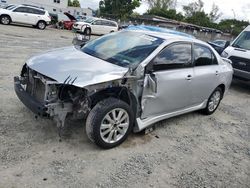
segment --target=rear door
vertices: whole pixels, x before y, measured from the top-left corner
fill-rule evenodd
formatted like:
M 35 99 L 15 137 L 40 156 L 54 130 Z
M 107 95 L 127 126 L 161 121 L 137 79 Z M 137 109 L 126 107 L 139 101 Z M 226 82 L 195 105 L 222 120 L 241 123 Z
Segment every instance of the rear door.
M 191 43 L 177 43 L 169 46 L 162 50 L 146 68 L 146 73 L 144 81 L 144 88 L 141 102 L 142 108 L 142 112 L 141 119 L 146 118 L 152 116 L 165 114 L 173 112 L 187 108 L 191 105 L 192 89 L 191 87 L 192 83 L 193 71 L 191 53 Z
M 209 97 L 215 88 L 219 85 L 220 75 L 220 67 L 217 60 L 215 55 L 213 53 L 210 48 L 204 45 L 196 44 L 193 45 L 194 68 L 194 77 L 192 83 L 193 92 L 192 99 L 194 105 L 196 105 L 200 104 Z
M 29 22 L 30 24 L 35 25 L 39 22 L 38 21 L 42 19 L 42 15 L 46 14 L 45 13 L 45 11 L 32 8 L 28 8 L 28 12 L 29 12 L 28 16 L 29 18 Z

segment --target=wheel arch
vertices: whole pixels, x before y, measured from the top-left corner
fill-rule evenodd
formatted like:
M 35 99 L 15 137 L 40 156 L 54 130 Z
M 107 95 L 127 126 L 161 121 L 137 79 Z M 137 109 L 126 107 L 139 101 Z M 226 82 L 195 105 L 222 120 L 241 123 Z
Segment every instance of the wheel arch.
M 3 16 L 8 16 L 9 17 L 11 22 L 12 22 L 12 20 L 11 16 L 5 13 L 3 14 L 2 15 L 1 13 L 0 18 Z
M 42 21 L 43 22 L 44 22 L 47 27 L 47 22 L 44 20 L 38 20 L 36 24 L 37 26 L 38 24 L 38 23 Z
M 106 88 L 99 91 L 89 96 L 89 97 L 91 101 L 91 109 L 99 102 L 104 99 L 111 97 L 113 97 L 121 100 L 127 103 L 131 108 L 134 114 L 137 114 L 138 105 L 138 101 L 135 95 L 126 87 L 114 87 L 110 88 Z
M 222 89 L 222 98 L 224 95 L 226 87 L 225 84 L 221 83 L 223 84 L 218 85 L 218 87 Z

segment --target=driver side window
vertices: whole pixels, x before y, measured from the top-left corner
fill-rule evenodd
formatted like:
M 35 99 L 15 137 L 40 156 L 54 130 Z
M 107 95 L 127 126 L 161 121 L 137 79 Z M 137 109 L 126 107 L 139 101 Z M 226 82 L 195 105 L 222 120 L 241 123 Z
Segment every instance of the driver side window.
M 172 69 L 183 68 L 190 67 L 192 64 L 192 49 L 191 44 L 185 43 L 180 44 L 178 43 L 179 44 L 174 44 L 168 47 L 167 47 L 158 54 L 153 61 L 153 69 L 154 71 Z
M 28 13 L 28 9 L 25 7 L 19 7 L 17 8 L 12 12 Z

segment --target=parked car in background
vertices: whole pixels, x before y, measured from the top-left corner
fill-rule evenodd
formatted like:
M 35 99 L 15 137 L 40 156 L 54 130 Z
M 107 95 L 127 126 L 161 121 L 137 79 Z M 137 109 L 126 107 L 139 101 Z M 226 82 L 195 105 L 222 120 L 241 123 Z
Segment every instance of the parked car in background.
M 225 49 L 221 55 L 221 56 L 229 59 L 233 62 L 232 63 L 234 70 L 234 76 L 240 79 L 250 81 L 250 25 L 244 29 L 237 37 L 232 43 L 232 44 Z
M 222 47 L 224 47 L 225 46 L 227 41 L 225 40 L 221 40 L 217 39 L 219 40 L 210 41 L 210 43 L 216 44 Z
M 124 30 L 99 37 L 89 42 L 82 48 L 68 47 L 55 50 L 33 57 L 26 62 L 21 71 L 21 75 L 14 78 L 15 91 L 20 100 L 29 108 L 38 115 L 52 118 L 56 121 L 59 128 L 63 127 L 66 118 L 81 119 L 87 117 L 86 124 L 86 132 L 89 139 L 102 148 L 111 148 L 119 145 L 125 140 L 131 131 L 137 132 L 147 129 L 155 123 L 164 119 L 193 111 L 201 110 L 207 115 L 214 113 L 231 83 L 233 70 L 229 59 L 222 59 L 215 50 L 206 43 L 193 38 L 157 32 L 145 31 L 134 31 Z
M 73 25 L 73 29 L 78 32 L 82 32 L 88 35 L 90 34 L 94 34 L 101 35 L 113 32 L 118 31 L 118 24 L 114 21 L 103 19 L 91 17 L 83 21 L 77 22 Z
M 7 9 L 13 6 L 17 6 L 16 5 L 12 4 L 7 4 L 9 5 L 4 4 L 0 6 L 0 9 Z
M 209 44 L 220 54 L 222 53 L 224 49 L 230 45 L 230 41 L 222 40 L 216 40 L 212 41 L 208 41 L 207 43 Z
M 59 25 L 60 29 L 63 29 L 72 30 L 73 26 L 73 25 L 76 21 L 76 18 L 72 15 L 66 12 L 62 13 L 64 14 L 58 14 L 58 27 Z
M 48 24 L 50 24 L 51 20 L 48 11 L 42 9 L 34 6 L 28 5 L 19 5 L 17 6 L 10 6 L 9 8 L 5 9 L 0 9 L 0 22 L 5 25 L 7 25 L 11 23 L 16 23 L 27 24 L 32 25 L 42 30 L 45 29 Z

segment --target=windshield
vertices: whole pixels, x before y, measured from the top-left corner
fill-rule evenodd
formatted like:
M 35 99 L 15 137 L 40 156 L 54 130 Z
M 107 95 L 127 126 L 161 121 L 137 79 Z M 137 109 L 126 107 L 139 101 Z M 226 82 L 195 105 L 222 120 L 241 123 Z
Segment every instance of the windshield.
M 83 22 L 90 23 L 94 21 L 94 19 L 92 18 L 88 18 Z
M 141 62 L 153 52 L 163 41 L 163 39 L 141 33 L 128 31 L 121 31 L 123 32 L 114 33 L 101 37 L 86 44 L 82 49 L 82 51 L 92 56 L 102 59 L 106 61 L 120 66 L 127 67 L 133 64 L 137 64 Z
M 250 50 L 250 31 L 244 31 L 244 32 L 240 34 L 240 35 L 233 44 L 232 46 L 235 47 L 244 49 L 249 50 Z

